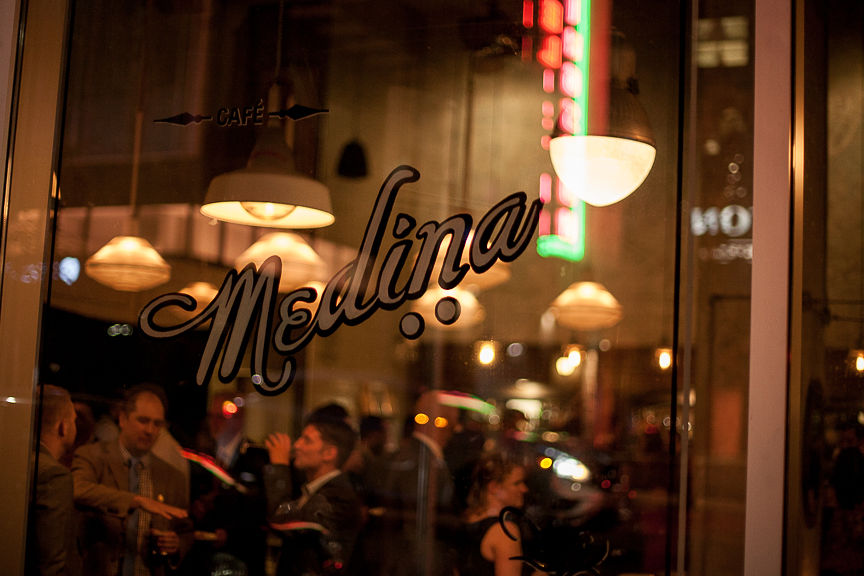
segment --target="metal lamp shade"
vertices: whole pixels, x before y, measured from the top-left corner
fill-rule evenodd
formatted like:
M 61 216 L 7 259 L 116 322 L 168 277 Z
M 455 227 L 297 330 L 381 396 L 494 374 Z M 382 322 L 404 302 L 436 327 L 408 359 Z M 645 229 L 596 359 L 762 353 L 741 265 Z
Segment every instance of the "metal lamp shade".
M 428 326 L 439 329 L 454 330 L 471 327 L 481 323 L 485 318 L 485 310 L 474 295 L 469 291 L 457 286 L 451 290 L 445 290 L 437 286 L 429 288 L 412 306 L 412 311 L 424 317 Z M 459 302 L 460 312 L 458 319 L 451 324 L 442 324 L 436 317 L 436 306 L 444 297 L 453 297 Z
M 326 280 L 327 266 L 321 258 L 309 244 L 299 234 L 286 232 L 272 232 L 263 236 L 240 255 L 235 261 L 235 267 L 238 271 L 251 262 L 259 268 L 268 257 L 276 255 L 282 260 L 282 267 L 279 288 L 279 292 L 288 292 L 299 287 L 308 285 L 312 282 Z
M 268 128 L 260 136 L 245 168 L 219 175 L 210 182 L 201 211 L 203 215 L 222 221 L 247 225 L 276 228 L 295 228 L 302 229 L 323 227 L 334 223 L 328 187 L 320 182 L 298 173 L 295 168 L 292 149 L 285 143 L 280 130 Z
M 565 327 L 582 331 L 598 330 L 611 327 L 617 324 L 622 319 L 622 307 L 615 297 L 601 284 L 594 282 L 578 282 L 571 285 L 555 299 L 552 305 L 558 324 Z
M 511 276 L 510 264 L 499 260 L 490 268 L 479 275 L 471 268 L 461 282 L 460 286 L 476 294 L 507 282 Z M 432 281 L 436 281 L 440 276 L 443 266 L 445 257 L 451 243 L 451 239 L 448 235 L 441 243 L 433 268 L 431 276 Z M 470 265 L 470 247 L 473 242 L 474 232 L 472 229 L 468 235 L 459 265 Z
M 170 278 L 171 268 L 147 240 L 134 236 L 116 236 L 88 259 L 85 264 L 85 273 L 98 282 L 119 291 L 134 292 L 146 290 L 167 282 Z
M 573 195 L 594 206 L 605 206 L 626 198 L 642 184 L 652 168 L 656 154 L 655 141 L 648 117 L 637 97 L 639 91 L 636 76 L 636 56 L 634 50 L 619 31 L 613 31 L 611 39 L 608 115 L 606 123 L 589 120 L 586 135 L 564 134 L 553 135 L 549 147 L 552 164 L 560 179 Z

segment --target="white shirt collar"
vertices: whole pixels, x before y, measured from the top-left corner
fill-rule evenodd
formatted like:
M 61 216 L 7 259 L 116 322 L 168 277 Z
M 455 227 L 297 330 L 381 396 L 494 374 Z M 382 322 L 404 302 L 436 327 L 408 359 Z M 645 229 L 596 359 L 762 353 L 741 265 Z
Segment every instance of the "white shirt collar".
M 332 479 L 340 475 L 341 471 L 337 469 L 322 475 L 322 476 L 311 481 L 304 485 L 304 490 L 307 495 L 313 494 L 324 485 Z

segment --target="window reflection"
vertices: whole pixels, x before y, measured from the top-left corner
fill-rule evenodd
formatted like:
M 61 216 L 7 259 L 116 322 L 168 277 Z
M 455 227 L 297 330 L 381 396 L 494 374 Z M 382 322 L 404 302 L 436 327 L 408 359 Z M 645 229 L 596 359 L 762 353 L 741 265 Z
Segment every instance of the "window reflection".
M 482 549 L 487 534 L 540 570 L 602 568 L 614 572 L 663 572 L 670 544 L 669 489 L 676 450 L 694 438 L 693 421 L 681 417 L 675 403 L 674 302 L 677 184 L 679 43 L 676 12 L 656 13 L 657 28 L 642 26 L 638 3 L 592 4 L 606 16 L 592 21 L 600 79 L 574 67 L 587 52 L 574 46 L 581 19 L 568 12 L 593 3 L 513 1 L 490 5 L 358 2 L 151 3 L 120 11 L 110 2 L 77 2 L 70 52 L 55 260 L 59 263 L 44 334 L 44 376 L 92 412 L 92 432 L 78 441 L 85 453 L 123 442 L 116 429 L 142 407 L 119 403 L 123 393 L 145 382 L 163 391 L 166 427 L 159 436 L 188 475 L 188 498 L 159 500 L 156 467 L 152 500 L 188 515 L 148 503 L 154 519 L 166 511 L 171 522 L 149 528 L 173 534 L 145 551 L 152 575 L 170 568 L 189 574 L 450 574 L 468 561 L 499 563 Z M 636 193 L 611 206 L 584 205 L 575 190 L 559 185 L 546 142 L 562 123 L 602 121 L 603 106 L 575 110 L 576 91 L 609 84 L 612 24 L 622 27 L 639 58 L 639 101 L 650 120 L 657 157 Z M 353 319 L 292 354 L 294 382 L 278 395 L 261 394 L 286 361 L 268 338 L 287 320 L 279 307 L 291 290 L 314 288 L 292 313 L 326 314 L 341 303 L 359 263 L 379 189 L 397 166 L 414 166 L 421 175 L 396 196 L 377 256 L 394 253 L 384 284 L 402 290 L 414 266 L 428 265 L 431 275 L 424 297 L 401 303 L 390 293 L 374 313 Z M 269 323 L 255 307 L 248 331 L 225 331 L 215 351 L 206 347 L 223 315 L 169 338 L 156 338 L 138 322 L 141 309 L 161 295 L 180 292 L 182 305 L 154 313 L 154 323 L 169 327 L 191 321 L 244 269 L 259 272 L 273 254 L 282 262 Z M 76 276 L 71 258 L 83 263 L 117 235 L 145 238 L 171 268 L 158 286 L 104 283 L 90 267 Z M 328 192 L 329 227 L 273 226 L 302 212 L 303 199 L 239 198 L 248 215 L 266 222 L 232 221 L 202 207 L 219 195 L 259 191 L 261 179 L 312 181 L 300 196 Z M 750 262 L 730 245 L 747 239 L 749 213 L 738 196 L 731 214 L 712 199 L 694 218 L 707 232 L 700 265 Z M 499 237 L 516 245 L 521 223 L 508 238 L 504 217 L 483 230 L 483 216 L 518 191 L 527 194 L 519 219 L 537 197 L 549 202 L 536 222 L 552 243 L 532 240 L 487 269 L 478 263 Z M 428 222 L 452 224 L 436 253 L 443 256 L 454 239 L 465 241 L 467 260 L 425 261 L 415 229 Z M 748 153 L 739 112 L 731 111 L 716 136 L 725 169 Z M 694 421 L 741 413 L 742 392 L 723 388 Z M 123 521 L 123 558 L 133 558 L 128 509 L 103 510 L 75 493 L 79 510 Z M 724 419 L 731 434 L 711 433 L 711 449 L 739 458 L 743 421 Z M 710 299 L 720 334 L 745 304 L 725 294 Z M 362 141 L 363 169 L 343 168 L 344 156 Z M 599 553 L 580 557 L 564 544 L 576 535 Z M 488 523 L 467 551 L 467 525 Z M 217 369 L 201 379 L 200 363 L 210 353 Z M 130 464 L 116 490 L 133 493 Z M 501 469 L 483 480 L 482 465 L 496 458 Z M 239 173 L 251 178 L 220 187 L 219 180 Z M 550 52 L 550 37 L 561 38 L 560 54 Z M 733 284 L 743 273 L 715 274 Z M 309 113 L 280 114 L 296 105 Z M 456 282 L 460 266 L 472 269 Z

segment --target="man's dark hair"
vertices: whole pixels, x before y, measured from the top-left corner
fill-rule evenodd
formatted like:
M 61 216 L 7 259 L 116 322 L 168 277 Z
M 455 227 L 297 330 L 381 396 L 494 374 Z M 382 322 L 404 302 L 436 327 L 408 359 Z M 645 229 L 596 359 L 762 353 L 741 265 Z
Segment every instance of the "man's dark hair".
M 306 418 L 306 424 L 316 424 L 320 422 L 331 421 L 347 421 L 349 417 L 348 410 L 338 403 L 332 402 L 319 407 L 312 411 Z
M 331 445 L 337 448 L 337 466 L 340 470 L 353 451 L 357 441 L 357 434 L 346 422 L 339 420 L 322 420 L 308 423 L 318 431 L 324 443 Z
M 129 415 L 135 410 L 138 397 L 145 393 L 154 395 L 159 399 L 165 412 L 167 413 L 167 399 L 163 389 L 157 385 L 148 383 L 144 383 L 132 387 L 125 391 L 123 396 L 122 409 L 125 414 Z
M 47 384 L 42 386 L 41 411 L 41 430 L 43 434 L 51 430 L 66 416 L 65 412 L 68 407 L 72 405 L 72 401 L 68 391 L 57 386 Z
M 384 420 L 380 417 L 371 415 L 363 417 L 360 423 L 360 434 L 361 438 L 365 438 L 370 434 L 377 432 L 384 432 L 385 430 Z

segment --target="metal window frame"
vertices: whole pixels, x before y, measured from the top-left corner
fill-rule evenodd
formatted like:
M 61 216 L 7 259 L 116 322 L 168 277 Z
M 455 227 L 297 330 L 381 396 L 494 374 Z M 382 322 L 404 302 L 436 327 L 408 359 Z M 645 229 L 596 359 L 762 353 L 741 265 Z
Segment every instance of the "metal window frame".
M 754 159 L 754 208 L 750 367 L 747 462 L 744 576 L 783 574 L 785 478 L 786 470 L 787 392 L 790 331 L 789 310 L 793 156 L 793 137 L 792 2 L 785 0 L 756 0 L 755 7 Z M 801 150 L 795 149 L 796 160 Z
M 788 379 L 790 264 L 793 170 L 792 2 L 785 0 L 755 0 L 755 52 L 754 207 L 752 299 L 745 542 L 745 576 L 782 573 L 785 462 L 787 383 Z M 52 199 L 57 193 L 54 175 L 59 125 L 68 0 L 5 0 L 0 11 L 0 26 L 10 31 L 8 38 L 17 38 L 18 12 L 26 12 L 26 30 L 16 87 L 11 72 L 4 88 L 16 97 L 12 125 L 0 125 L 4 156 L 7 130 L 11 162 L 5 164 L 0 270 L 13 270 L 39 262 L 44 270 L 51 270 L 46 255 L 50 245 Z M 6 470 L 0 477 L 0 534 L 0 563 L 7 574 L 23 574 L 35 414 L 40 322 L 47 282 L 23 283 L 5 274 L 0 277 L 0 457 Z M 27 215 L 29 230 L 45 230 L 14 251 L 6 249 L 16 222 Z M 0 64 L 15 60 L 17 44 L 0 45 Z M 5 91 L 1 101 L 4 119 L 10 114 Z
M 28 507 L 30 498 L 35 417 L 37 404 L 38 360 L 41 320 L 51 268 L 49 255 L 52 221 L 52 207 L 58 191 L 55 173 L 63 73 L 66 49 L 68 0 L 30 0 L 17 4 L 11 11 L 3 10 L 3 25 L 18 42 L 3 47 L 2 57 L 10 62 L 10 76 L 5 86 L 10 103 L 3 113 L 11 121 L 2 127 L 8 136 L 4 180 L 0 280 L 0 458 L 5 470 L 0 476 L 0 544 L 0 570 L 5 574 L 23 574 Z

